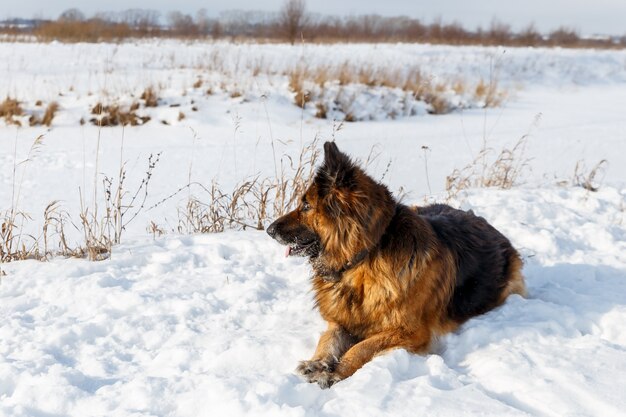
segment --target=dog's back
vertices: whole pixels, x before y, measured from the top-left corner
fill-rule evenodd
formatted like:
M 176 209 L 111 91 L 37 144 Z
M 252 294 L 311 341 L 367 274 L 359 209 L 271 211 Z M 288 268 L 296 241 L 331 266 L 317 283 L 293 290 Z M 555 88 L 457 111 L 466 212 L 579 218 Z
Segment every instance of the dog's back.
M 522 262 L 518 253 L 513 247 L 508 239 L 487 222 L 484 218 L 477 216 L 471 211 L 462 211 L 443 204 L 436 204 L 415 209 L 418 214 L 431 225 L 439 240 L 453 255 L 457 268 L 453 294 L 448 307 L 448 315 L 453 321 L 461 322 L 490 310 L 502 303 L 507 296 L 513 293 L 525 295 L 526 291 L 521 273 Z

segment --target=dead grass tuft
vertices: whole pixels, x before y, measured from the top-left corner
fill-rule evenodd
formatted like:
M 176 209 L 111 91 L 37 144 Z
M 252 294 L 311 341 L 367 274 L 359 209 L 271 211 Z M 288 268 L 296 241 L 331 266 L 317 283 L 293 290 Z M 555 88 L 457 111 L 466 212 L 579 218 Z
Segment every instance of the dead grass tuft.
M 530 159 L 525 156 L 525 150 L 529 134 L 525 134 L 519 139 L 512 148 L 503 148 L 494 159 L 490 158 L 495 152 L 484 143 L 476 158 L 464 167 L 460 169 L 454 169 L 452 173 L 446 177 L 446 191 L 448 195 L 448 200 L 455 197 L 464 190 L 471 188 L 493 187 L 503 189 L 509 189 L 518 184 L 524 172 L 529 166 Z
M 128 191 L 126 165 L 120 161 L 120 169 L 116 178 L 104 175 L 101 182 L 103 193 L 98 197 L 98 184 L 101 173 L 96 169 L 94 173 L 94 189 L 93 202 L 87 204 L 83 191 L 79 189 L 80 204 L 79 223 L 74 223 L 67 212 L 62 209 L 58 201 L 51 202 L 44 210 L 44 225 L 40 237 L 27 236 L 22 233 L 24 223 L 32 219 L 26 214 L 16 209 L 19 199 L 19 186 L 12 210 L 3 215 L 0 231 L 0 262 L 22 259 L 45 259 L 50 255 L 79 256 L 95 261 L 110 258 L 113 245 L 120 243 L 125 229 L 144 209 L 153 172 L 159 160 L 160 154 L 149 156 L 145 176 L 134 191 Z M 230 191 L 226 191 L 214 182 L 209 189 L 198 183 L 189 183 L 167 198 L 171 198 L 184 189 L 200 190 L 201 196 L 190 196 L 184 209 L 179 210 L 177 231 L 189 233 L 219 232 L 227 229 L 263 229 L 271 220 L 294 208 L 313 176 L 319 155 L 316 138 L 312 143 L 302 149 L 298 158 L 283 155 L 277 168 L 277 176 L 267 178 L 253 177 L 238 184 Z M 71 224 L 83 234 L 83 240 L 76 248 L 69 245 L 65 230 L 67 224 Z M 42 137 L 38 137 L 24 162 L 30 161 L 42 144 Z M 164 232 L 154 221 L 150 230 L 156 236 Z M 107 112 L 107 106 L 98 104 L 91 110 Z
M 598 175 L 603 175 L 608 165 L 608 160 L 602 159 L 594 166 L 588 170 L 586 169 L 584 161 L 578 161 L 576 164 L 572 180 L 572 185 L 580 187 L 592 192 L 596 192 L 599 190 L 601 182 L 597 180 Z
M 214 233 L 221 232 L 228 228 L 233 229 L 255 229 L 262 230 L 273 219 L 280 216 L 293 209 L 298 203 L 298 198 L 305 190 L 314 174 L 319 155 L 318 140 L 316 139 L 302 149 L 297 160 L 287 155 L 282 156 L 277 177 L 266 178 L 254 177 L 238 183 L 230 190 L 224 190 L 215 180 L 210 187 L 194 182 L 189 183 L 148 209 L 149 210 L 162 204 L 184 191 L 193 189 L 200 193 L 198 196 L 192 194 L 187 200 L 185 206 L 178 209 L 178 223 L 175 232 L 182 233 Z
M 59 201 L 53 201 L 46 206 L 44 213 L 44 223 L 42 232 L 43 242 L 43 247 L 42 256 L 45 260 L 49 255 L 59 255 L 71 257 L 84 257 L 85 253 L 84 249 L 80 247 L 71 247 L 68 243 L 65 231 L 66 224 L 71 221 L 70 214 L 61 208 Z M 51 246 L 56 239 L 57 244 L 55 249 Z
M 492 80 L 488 83 L 481 79 L 475 88 L 474 93 L 474 99 L 477 101 L 482 103 L 482 107 L 488 108 L 500 106 L 504 101 L 506 99 L 507 95 L 506 91 L 502 90 L 498 87 L 498 80 L 496 79 Z
M 51 102 L 47 107 L 43 115 L 40 117 L 36 114 L 32 114 L 29 118 L 29 125 L 31 126 L 44 125 L 50 127 L 55 116 L 57 111 L 58 111 L 60 106 L 57 102 Z
M 144 100 L 144 103 L 145 107 L 157 107 L 159 102 L 159 98 L 154 88 L 152 87 L 147 87 L 142 93 L 140 97 L 141 100 Z
M 450 113 L 452 106 L 447 98 L 439 94 L 429 93 L 424 96 L 424 100 L 429 106 L 427 110 L 429 114 L 434 114 L 438 115 Z
M 350 66 L 348 62 L 344 62 L 339 68 L 337 72 L 334 77 L 334 78 L 338 80 L 340 86 L 344 86 L 354 82 L 357 74 Z
M 55 115 L 59 108 L 59 104 L 56 102 L 51 102 L 46 109 L 46 110 L 42 119 L 42 124 L 46 126 L 50 127 L 55 116 Z
M 322 119 L 326 119 L 327 117 L 327 110 L 328 112 L 327 106 L 322 102 L 320 101 L 316 103 L 316 110 L 315 117 Z
M 19 209 L 21 193 L 21 188 L 26 170 L 26 165 L 32 161 L 35 156 L 42 149 L 44 136 L 40 135 L 33 142 L 25 159 L 18 163 L 17 158 L 17 141 L 14 150 L 12 187 L 10 203 L 10 209 L 4 212 L 1 217 L 0 236 L 0 262 L 5 262 L 14 260 L 31 259 L 39 259 L 39 245 L 36 237 L 21 233 L 24 223 L 32 220 L 29 214 Z M 18 180 L 18 167 L 21 171 Z M 27 239 L 29 242 L 28 246 L 26 243 Z
M 290 91 L 294 92 L 294 100 L 295 104 L 299 107 L 304 108 L 306 104 L 311 100 L 311 96 L 310 91 L 304 89 L 304 84 L 306 75 L 305 70 L 303 66 L 296 66 L 292 71 L 288 73 L 289 87 Z
M 2 216 L 2 222 L 0 228 L 0 262 L 8 262 L 17 260 L 36 259 L 40 259 L 39 249 L 36 237 L 29 235 L 22 235 L 20 231 L 24 223 L 33 219 L 26 212 L 11 210 L 6 212 Z
M 502 104 L 508 94 L 498 85 L 497 73 L 492 73 L 490 83 L 480 81 L 473 92 L 468 86 L 468 82 L 458 77 L 440 80 L 436 84 L 424 75 L 418 66 L 402 69 L 394 67 L 383 67 L 377 68 L 370 63 L 358 65 L 345 61 L 341 65 L 333 67 L 322 65 L 299 64 L 286 73 L 289 89 L 294 95 L 294 102 L 299 107 L 305 108 L 310 103 L 315 103 L 315 116 L 321 118 L 328 117 L 330 99 L 334 104 L 331 109 L 341 112 L 348 121 L 367 120 L 381 115 L 363 115 L 356 118 L 351 108 L 353 98 L 344 97 L 342 91 L 348 91 L 342 87 L 349 85 L 363 86 L 367 89 L 374 88 L 396 89 L 405 92 L 405 115 L 413 115 L 412 101 L 420 101 L 426 103 L 429 114 L 446 114 L 456 109 L 459 105 L 464 106 L 496 107 Z M 396 118 L 401 110 L 389 109 L 386 117 Z M 333 100 L 329 89 L 339 87 L 337 97 Z M 466 102 L 469 104 L 457 104 L 457 102 Z M 326 103 L 323 110 L 320 103 Z
M 327 82 L 331 79 L 331 71 L 328 65 L 322 65 L 318 67 L 313 72 L 312 77 L 311 77 L 315 84 L 317 84 L 321 88 L 323 88 Z
M 133 221 L 144 208 L 149 192 L 149 187 L 154 170 L 160 160 L 160 153 L 155 155 L 151 154 L 148 159 L 148 166 L 140 183 L 134 191 L 129 191 L 126 186 L 127 175 L 125 163 L 121 163 L 117 179 L 105 175 L 102 181 L 104 196 L 104 207 L 103 214 L 99 214 L 98 202 L 94 201 L 92 208 L 87 206 L 84 201 L 84 196 L 80 192 L 80 225 L 84 238 L 83 246 L 80 250 L 92 261 L 97 261 L 109 258 L 111 254 L 112 246 L 121 242 L 122 235 L 129 223 Z
M 21 122 L 14 117 L 18 116 L 22 116 L 24 113 L 22 108 L 17 100 L 7 96 L 4 101 L 0 103 L 0 118 L 4 118 L 6 123 L 10 125 L 14 125 L 21 126 Z
M 105 105 L 98 103 L 91 109 L 91 114 L 96 116 L 90 119 L 91 123 L 97 126 L 103 127 L 120 126 L 124 126 L 128 125 L 133 126 L 141 126 L 152 119 L 148 116 L 139 116 L 136 111 L 137 107 L 134 102 L 127 110 L 117 105 Z
M 349 112 L 348 111 L 345 115 L 344 120 L 346 122 L 355 122 L 356 120 L 356 118 L 353 113 Z
M 372 65 L 363 66 L 359 69 L 357 75 L 359 83 L 371 87 L 377 85 L 377 78 L 376 74 Z

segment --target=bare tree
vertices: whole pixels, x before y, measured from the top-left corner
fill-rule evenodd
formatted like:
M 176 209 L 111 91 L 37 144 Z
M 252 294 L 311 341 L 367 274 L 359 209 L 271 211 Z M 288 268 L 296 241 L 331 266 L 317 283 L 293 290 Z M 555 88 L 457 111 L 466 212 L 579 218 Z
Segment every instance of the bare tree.
M 198 28 L 193 19 L 190 15 L 186 14 L 177 11 L 173 11 L 167 14 L 167 18 L 169 25 L 170 29 L 173 34 L 180 36 L 195 36 L 198 32 Z
M 85 20 L 85 16 L 79 9 L 75 8 L 71 8 L 66 10 L 62 12 L 58 19 L 59 21 L 68 22 L 78 22 L 83 21 Z
M 214 39 L 218 39 L 222 36 L 224 31 L 222 25 L 218 20 L 214 20 L 212 24 L 211 29 L 211 37 Z
M 208 34 L 210 30 L 210 20 L 206 9 L 202 8 L 203 9 L 198 10 L 196 14 L 196 20 L 195 18 L 196 25 L 200 34 L 204 36 Z
M 160 12 L 148 9 L 128 9 L 120 13 L 120 21 L 127 24 L 134 29 L 146 33 L 156 30 L 159 25 Z
M 568 46 L 575 45 L 580 41 L 580 37 L 577 31 L 571 28 L 565 27 L 561 27 L 549 33 L 549 41 L 555 45 Z
M 542 35 L 538 31 L 533 23 L 531 23 L 518 34 L 517 38 L 522 45 L 533 46 L 539 45 L 543 41 Z
M 306 13 L 306 4 L 305 0 L 286 0 L 280 12 L 279 22 L 292 46 L 297 38 L 302 32 L 307 23 L 308 17 Z
M 500 45 L 504 45 L 512 38 L 511 31 L 511 26 L 500 21 L 495 18 L 493 18 L 489 29 L 487 33 L 488 38 L 490 42 L 495 43 Z

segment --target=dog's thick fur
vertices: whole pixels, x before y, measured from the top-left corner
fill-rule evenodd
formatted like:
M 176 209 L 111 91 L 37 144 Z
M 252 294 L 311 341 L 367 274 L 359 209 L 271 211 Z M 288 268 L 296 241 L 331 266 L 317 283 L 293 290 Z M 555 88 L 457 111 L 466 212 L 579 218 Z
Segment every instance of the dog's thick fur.
M 316 303 L 328 325 L 311 360 L 301 362 L 298 370 L 310 382 L 316 382 L 324 389 L 351 375 L 376 355 L 394 348 L 402 348 L 415 353 L 426 353 L 433 338 L 451 331 L 470 318 L 501 305 L 510 293 L 525 294 L 525 286 L 521 271 L 522 263 L 519 255 L 507 239 L 481 217 L 440 204 L 417 208 L 410 208 L 395 201 L 388 189 L 371 178 L 331 142 L 324 144 L 325 156 L 323 163 L 297 209 L 276 220 L 267 230 L 272 237 L 288 246 L 287 255 L 309 256 L 313 271 L 313 285 Z

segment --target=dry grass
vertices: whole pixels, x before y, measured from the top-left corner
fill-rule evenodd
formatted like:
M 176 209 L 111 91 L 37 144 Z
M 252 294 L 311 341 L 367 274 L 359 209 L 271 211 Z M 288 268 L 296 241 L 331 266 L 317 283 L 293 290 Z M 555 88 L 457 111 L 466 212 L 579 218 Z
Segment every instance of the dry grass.
M 127 173 L 125 163 L 121 163 L 117 179 L 105 175 L 103 179 L 103 212 L 100 216 L 97 200 L 90 209 L 84 202 L 84 197 L 81 192 L 81 198 L 80 225 L 84 238 L 83 247 L 79 250 L 93 261 L 102 260 L 110 257 L 112 246 L 121 242 L 123 233 L 128 225 L 144 210 L 149 191 L 149 187 L 154 170 L 160 159 L 160 154 L 155 155 L 151 154 L 148 159 L 148 165 L 144 176 L 135 190 L 131 192 L 126 188 Z
M 432 81 L 423 75 L 422 70 L 418 67 L 411 67 L 408 72 L 401 87 L 405 91 L 411 92 L 415 97 L 424 97 L 432 88 Z
M 455 197 L 464 190 L 471 188 L 478 188 L 491 187 L 503 189 L 509 189 L 519 184 L 525 170 L 529 168 L 530 159 L 526 157 L 525 150 L 529 135 L 525 134 L 519 139 L 512 148 L 502 148 L 494 159 L 495 150 L 489 147 L 484 143 L 477 156 L 462 169 L 454 169 L 452 173 L 446 177 L 446 190 L 449 200 Z
M 492 80 L 488 83 L 481 79 L 474 89 L 474 98 L 476 101 L 484 103 L 483 106 L 487 108 L 492 107 L 499 107 L 505 100 L 507 96 L 506 91 L 499 89 L 498 84 L 497 78 Z
M 42 125 L 50 127 L 55 116 L 60 107 L 57 102 L 52 102 L 48 104 L 44 113 L 41 117 L 34 113 L 29 118 L 29 122 L 30 126 L 35 126 Z M 38 101 L 38 107 L 44 104 L 40 101 Z
M 276 176 L 264 178 L 258 176 L 244 180 L 227 190 L 214 181 L 207 187 L 191 180 L 191 163 L 188 183 L 150 208 L 146 208 L 153 173 L 161 155 L 150 155 L 144 176 L 136 187 L 128 187 L 126 164 L 122 162 L 123 144 L 120 153 L 120 167 L 116 177 L 102 176 L 99 172 L 97 159 L 94 180 L 94 188 L 100 177 L 102 194 L 88 205 L 81 190 L 79 221 L 76 225 L 68 212 L 63 209 L 57 200 L 48 204 L 43 213 L 44 225 L 38 236 L 24 234 L 24 225 L 33 219 L 19 208 L 21 182 L 24 176 L 14 175 L 14 190 L 11 209 L 0 215 L 0 262 L 28 259 L 44 260 L 53 255 L 84 257 L 94 261 L 110 258 L 113 245 L 122 242 L 126 228 L 139 214 L 162 204 L 184 191 L 190 192 L 184 206 L 178 209 L 177 223 L 171 230 L 176 233 L 218 233 L 228 229 L 263 229 L 274 219 L 293 209 L 311 181 L 320 156 L 317 138 L 303 148 L 296 159 L 284 154 L 276 162 Z M 461 191 L 475 187 L 492 187 L 508 189 L 520 183 L 529 161 L 524 152 L 530 134 L 525 134 L 511 147 L 497 151 L 484 145 L 475 158 L 463 168 L 454 170 L 447 178 L 446 189 L 449 199 L 456 197 Z M 572 184 L 592 191 L 599 189 L 598 178 L 608 164 L 603 159 L 588 171 L 580 161 L 576 166 Z M 32 159 L 42 145 L 42 136 L 33 143 L 25 160 L 14 164 L 15 173 Z M 65 230 L 70 224 L 83 234 L 83 241 L 73 247 L 68 241 Z M 147 229 L 155 238 L 165 233 L 165 228 L 151 221 Z M 380 155 L 374 147 L 364 164 L 369 165 Z M 421 147 L 424 153 L 426 177 L 429 188 L 428 169 L 428 147 Z M 332 133 L 341 129 L 342 123 Z
M 42 125 L 50 127 L 55 116 L 60 107 L 56 101 L 50 102 L 43 113 L 36 109 L 28 112 L 23 109 L 20 102 L 8 96 L 4 101 L 0 103 L 0 118 L 4 118 L 6 124 L 11 125 L 21 126 L 24 124 L 27 126 L 37 126 Z M 35 104 L 36 107 L 40 107 L 44 104 L 40 99 Z
M 32 220 L 29 214 L 19 210 L 21 184 L 25 175 L 25 164 L 31 161 L 43 144 L 43 135 L 34 141 L 25 160 L 19 163 L 14 162 L 14 185 L 11 209 L 2 214 L 0 233 L 0 262 L 28 259 L 44 260 L 53 255 L 83 257 L 93 261 L 108 259 L 111 255 L 112 247 L 121 242 L 126 228 L 145 208 L 153 172 L 159 161 L 159 155 L 150 155 L 144 176 L 133 191 L 129 190 L 126 165 L 123 161 L 123 135 L 120 153 L 120 167 L 116 177 L 101 174 L 99 167 L 99 136 L 96 156 L 93 183 L 93 199 L 89 203 L 83 190 L 79 188 L 80 206 L 77 223 L 58 201 L 52 201 L 46 207 L 43 214 L 44 224 L 40 234 L 34 237 L 25 233 L 25 224 Z M 276 165 L 276 176 L 267 178 L 255 177 L 239 183 L 231 191 L 226 191 L 215 182 L 208 187 L 191 181 L 158 205 L 184 190 L 197 191 L 199 196 L 190 195 L 184 208 L 179 210 L 177 232 L 184 233 L 207 233 L 218 232 L 228 229 L 262 229 L 274 218 L 294 208 L 298 203 L 298 199 L 311 180 L 319 157 L 318 143 L 317 139 L 302 149 L 297 159 L 284 154 Z M 66 232 L 69 224 L 82 235 L 82 240 L 74 245 L 70 244 Z M 149 229 L 154 236 L 163 234 L 165 230 L 152 221 Z M 95 107 L 94 112 L 105 111 L 105 105 Z
M 17 154 L 17 135 L 13 157 L 13 161 L 10 209 L 6 211 L 2 214 L 2 223 L 0 229 L 0 262 L 35 258 L 39 258 L 39 250 L 38 239 L 34 236 L 22 233 L 24 223 L 32 220 L 29 214 L 20 209 L 21 188 L 24 180 L 26 170 L 28 165 L 39 152 L 43 145 L 44 136 L 40 135 L 33 142 L 25 159 L 18 163 Z
M 210 189 L 205 189 L 208 195 L 208 199 L 206 203 L 193 196 L 189 198 L 184 209 L 178 212 L 179 217 L 177 229 L 178 233 L 212 233 L 223 232 L 226 228 L 235 229 L 245 229 L 250 228 L 263 230 L 263 226 L 252 222 L 256 216 L 255 209 L 255 191 L 259 186 L 256 178 L 235 186 L 231 192 L 224 192 L 217 183 L 213 183 Z
M 84 257 L 86 252 L 80 247 L 71 247 L 68 243 L 65 231 L 66 223 L 71 223 L 71 219 L 69 213 L 61 208 L 59 201 L 53 201 L 47 205 L 44 211 L 44 223 L 42 232 L 43 244 L 42 256 L 46 258 L 51 255 L 58 254 L 70 257 Z M 52 246 L 55 239 L 57 243 L 56 247 Z
M 598 192 L 602 180 L 597 177 L 603 175 L 608 165 L 608 160 L 603 159 L 590 169 L 586 168 L 584 161 L 578 161 L 576 164 L 572 180 L 572 185 L 580 187 L 592 192 Z
M 153 87 L 147 87 L 142 93 L 140 97 L 141 100 L 144 100 L 144 103 L 145 107 L 157 107 L 159 103 L 159 99 L 158 95 Z
M 316 165 L 320 155 L 318 148 L 318 138 L 315 138 L 312 142 L 302 148 L 297 161 L 284 154 L 280 161 L 280 166 L 279 177 L 272 180 L 268 180 L 265 188 L 270 190 L 273 195 L 272 213 L 270 213 L 270 218 L 278 217 L 294 209 L 298 202 L 298 198 L 303 194 L 314 174 Z
M 469 96 L 470 102 L 475 102 L 482 107 L 496 107 L 501 105 L 507 96 L 506 91 L 499 86 L 497 74 L 493 74 L 489 82 L 480 81 L 472 91 L 468 82 L 459 78 L 441 79 L 436 83 L 425 76 L 420 68 L 416 66 L 400 69 L 393 67 L 376 67 L 372 64 L 356 65 L 346 61 L 334 67 L 326 65 L 300 64 L 285 73 L 288 79 L 290 91 L 294 93 L 294 103 L 299 107 L 305 107 L 310 103 L 314 103 L 316 118 L 327 118 L 329 113 L 329 93 L 331 86 L 340 86 L 331 107 L 343 113 L 346 121 L 359 121 L 351 110 L 352 98 L 344 96 L 344 87 L 351 85 L 359 85 L 368 88 L 383 88 L 399 90 L 407 94 L 409 99 L 426 103 L 429 114 L 447 114 L 459 106 L 450 100 L 455 94 Z M 398 115 L 391 113 L 385 116 L 393 118 Z
M 493 107 L 501 105 L 507 94 L 499 85 L 496 75 L 488 83 L 482 80 L 473 88 L 469 82 L 456 77 L 434 81 L 425 76 L 418 66 L 399 68 L 391 66 L 378 67 L 371 63 L 357 63 L 345 61 L 337 65 L 301 63 L 284 72 L 274 72 L 257 61 L 252 64 L 255 71 L 266 71 L 271 86 L 281 75 L 287 77 L 288 87 L 293 94 L 293 101 L 299 108 L 311 110 L 307 113 L 319 118 L 331 117 L 341 120 L 354 121 L 411 116 L 424 108 L 431 114 L 446 114 L 460 107 Z M 159 98 L 159 91 L 167 86 L 160 84 L 156 87 L 151 85 L 143 89 L 134 102 L 128 104 L 124 95 L 117 97 L 104 93 L 107 99 L 97 103 L 89 111 L 92 115 L 79 118 L 81 125 L 87 122 L 100 127 L 121 126 L 141 126 L 151 120 L 149 109 L 161 106 L 178 107 L 187 103 L 170 103 Z M 57 101 L 49 102 L 43 111 L 44 103 L 39 99 L 32 109 L 23 109 L 23 104 L 8 96 L 0 105 L 0 118 L 5 119 L 7 124 L 38 126 L 43 125 L 50 127 L 61 109 Z M 241 80 L 241 73 L 225 72 L 218 89 L 233 99 L 241 98 L 245 101 L 256 97 L 254 93 L 247 93 L 252 86 Z M 363 94 L 378 97 L 373 108 L 355 108 L 354 103 L 363 101 Z M 193 84 L 194 88 L 201 88 L 207 95 L 215 93 L 199 75 Z M 202 67 L 203 71 L 218 71 L 223 64 L 221 55 L 217 55 L 216 62 L 209 68 Z M 199 108 L 194 98 L 191 102 L 191 111 L 196 112 Z M 190 115 L 182 112 L 178 113 L 179 121 Z M 169 126 L 175 117 L 161 122 Z
M 55 115 L 59 108 L 59 106 L 57 102 L 51 102 L 46 109 L 46 110 L 42 119 L 42 124 L 49 127 L 52 123 L 53 118 L 54 119 Z
M 428 113 L 437 115 L 449 113 L 453 108 L 449 101 L 445 96 L 435 93 L 430 93 L 430 92 L 423 97 L 425 102 L 429 105 L 428 109 Z
M 144 176 L 137 187 L 133 192 L 129 192 L 126 187 L 125 182 L 127 178 L 125 163 L 121 163 L 118 175 L 117 182 L 112 178 L 105 176 L 103 180 L 104 187 L 106 220 L 110 219 L 110 223 L 113 229 L 112 242 L 116 244 L 120 243 L 122 234 L 130 222 L 132 222 L 144 208 L 149 192 L 149 186 L 155 169 L 160 160 L 160 153 L 154 155 L 150 153 Z
M 323 102 L 317 102 L 316 105 L 316 110 L 315 117 L 322 119 L 326 119 L 328 116 L 328 110 L 326 106 Z
M 296 66 L 296 68 L 292 71 L 287 74 L 289 83 L 289 88 L 294 94 L 294 101 L 296 105 L 302 108 L 311 100 L 311 96 L 310 91 L 306 90 L 304 86 L 305 78 L 306 74 L 305 70 L 303 66 Z
M 152 119 L 148 116 L 141 116 L 137 114 L 138 105 L 134 103 L 127 109 L 115 104 L 109 105 L 105 105 L 98 103 L 91 109 L 91 114 L 95 116 L 90 119 L 90 122 L 95 125 L 100 127 L 121 126 L 139 126 L 145 124 Z
M 45 41 L 59 40 L 66 42 L 90 42 L 113 41 L 120 41 L 134 35 L 133 31 L 129 25 L 122 23 L 107 22 L 99 19 L 91 19 L 87 21 L 56 21 L 44 23 L 38 26 L 33 30 L 33 34 L 39 39 Z
M 14 163 L 14 176 L 11 208 L 0 214 L 0 263 L 18 260 L 31 259 L 44 260 L 51 256 L 84 257 L 94 261 L 110 258 L 112 246 L 121 242 L 123 234 L 127 227 L 144 209 L 153 172 L 159 160 L 159 154 L 149 156 L 147 168 L 143 178 L 132 192 L 127 189 L 126 184 L 127 176 L 125 164 L 121 163 L 117 179 L 105 175 L 102 182 L 103 191 L 99 205 L 94 192 L 94 203 L 87 207 L 83 193 L 79 189 L 80 203 L 79 223 L 74 223 L 69 213 L 62 208 L 59 201 L 53 201 L 46 206 L 43 215 L 43 226 L 40 233 L 33 235 L 24 232 L 26 226 L 32 219 L 31 215 L 19 209 L 21 185 L 24 178 L 26 164 L 30 162 L 42 145 L 43 136 L 39 136 L 33 144 L 26 159 L 19 163 Z M 66 233 L 68 223 L 83 234 L 83 242 L 72 246 L 69 242 Z M 97 186 L 97 179 L 100 174 L 96 169 L 93 186 Z M 103 210 L 99 212 L 99 206 L 103 206 Z M 19 171 L 22 167 L 21 176 Z
M 2 215 L 2 223 L 0 229 L 0 263 L 18 260 L 35 259 L 42 259 L 40 251 L 37 237 L 30 235 L 21 233 L 24 224 L 32 220 L 32 218 L 27 212 L 9 210 Z
M 15 118 L 18 116 L 22 116 L 24 113 L 22 108 L 17 100 L 10 97 L 6 97 L 4 101 L 0 103 L 0 118 L 4 118 L 6 123 L 10 125 L 14 125 L 21 126 L 21 122 Z
M 190 195 L 184 207 L 178 209 L 178 223 L 174 233 L 215 233 L 230 229 L 253 229 L 262 230 L 273 219 L 280 216 L 293 209 L 298 203 L 298 198 L 304 192 L 312 177 L 319 157 L 318 140 L 316 139 L 301 150 L 298 159 L 293 159 L 287 155 L 282 156 L 278 170 L 278 176 L 265 178 L 255 177 L 238 183 L 230 190 L 225 190 L 215 181 L 208 187 L 196 182 L 189 183 L 148 209 L 154 208 L 173 198 L 181 192 L 195 190 L 199 195 Z M 158 225 L 154 224 L 150 230 L 163 230 Z
M 89 260 L 96 261 L 107 259 L 110 255 L 113 243 L 104 226 L 97 217 L 97 213 L 90 212 L 89 208 L 83 205 L 81 200 L 80 227 L 82 228 L 84 235 L 84 252 Z

